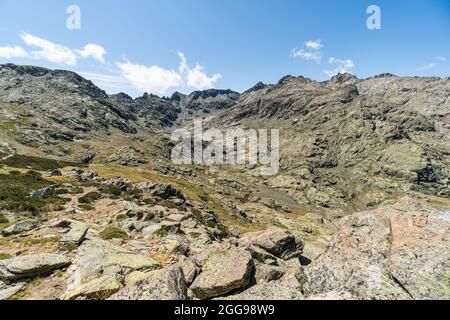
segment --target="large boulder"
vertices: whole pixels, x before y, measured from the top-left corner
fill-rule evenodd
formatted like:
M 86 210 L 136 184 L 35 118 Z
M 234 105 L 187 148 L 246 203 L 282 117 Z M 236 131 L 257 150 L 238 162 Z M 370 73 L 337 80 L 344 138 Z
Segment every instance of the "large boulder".
M 137 185 L 138 188 L 143 190 L 153 196 L 155 196 L 159 197 L 163 199 L 167 199 L 171 198 L 182 199 L 184 200 L 185 198 L 182 192 L 170 184 L 156 183 L 145 182 Z
M 171 268 L 154 271 L 149 273 L 143 277 L 143 279 L 139 280 L 124 288 L 117 293 L 110 297 L 110 300 L 188 300 L 187 291 L 187 287 L 182 269 L 179 267 L 171 267 Z
M 33 198 L 47 198 L 57 196 L 57 193 L 54 186 L 50 186 L 48 187 L 30 192 L 30 197 Z
M 85 238 L 90 227 L 84 223 L 75 220 L 69 219 L 63 219 L 54 224 L 54 228 L 61 228 L 67 230 L 62 236 L 60 240 L 61 243 L 66 243 L 81 244 Z
M 5 260 L 0 261 L 0 280 L 7 281 L 14 281 L 19 279 L 26 278 L 48 273 L 58 269 L 66 267 L 71 264 L 70 260 L 64 256 L 59 254 L 54 254 L 46 253 L 44 254 L 40 254 L 24 256 L 20 256 Z
M 277 227 L 271 227 L 264 231 L 245 234 L 240 240 L 240 245 L 246 247 L 255 246 L 260 248 L 281 259 L 287 260 L 301 256 L 304 245 L 301 239 L 297 238 L 288 231 Z
M 13 235 L 18 234 L 36 229 L 38 226 L 38 222 L 35 220 L 27 219 L 18 222 L 3 230 L 2 233 L 3 236 L 9 236 Z
M 150 271 L 158 269 L 161 267 L 159 263 L 151 257 L 131 252 L 100 239 L 91 239 L 84 241 L 77 251 L 77 255 L 69 271 L 68 286 L 63 298 L 68 300 L 82 297 L 86 298 L 91 297 L 96 293 L 101 292 L 99 298 L 103 299 L 116 292 L 119 288 L 118 283 L 122 282 L 125 275 L 134 271 Z M 108 281 L 101 281 L 106 279 Z
M 332 291 L 347 291 L 356 299 L 449 299 L 450 251 L 450 236 L 448 231 L 450 226 L 449 213 L 436 210 L 408 197 L 402 199 L 396 205 L 390 205 L 371 211 L 354 214 L 343 219 L 341 228 L 335 236 L 326 252 L 311 264 L 307 271 L 310 294 L 320 294 Z
M 146 164 L 148 161 L 145 154 L 141 151 L 135 148 L 130 146 L 126 146 L 110 156 L 103 163 L 112 163 L 121 165 L 134 167 L 142 164 Z
M 200 262 L 202 271 L 195 279 L 190 288 L 196 297 L 200 299 L 205 299 L 217 297 L 245 287 L 250 283 L 251 277 L 254 270 L 254 263 L 250 253 L 241 249 L 232 248 L 230 249 L 213 251 L 208 254 L 206 259 Z

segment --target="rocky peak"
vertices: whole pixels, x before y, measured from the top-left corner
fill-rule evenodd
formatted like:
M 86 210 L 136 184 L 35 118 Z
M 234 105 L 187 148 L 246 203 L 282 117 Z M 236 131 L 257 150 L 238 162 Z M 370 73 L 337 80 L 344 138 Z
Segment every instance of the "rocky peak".
M 330 83 L 343 84 L 343 83 L 354 82 L 358 80 L 359 79 L 355 76 L 349 73 L 339 73 L 331 78 Z

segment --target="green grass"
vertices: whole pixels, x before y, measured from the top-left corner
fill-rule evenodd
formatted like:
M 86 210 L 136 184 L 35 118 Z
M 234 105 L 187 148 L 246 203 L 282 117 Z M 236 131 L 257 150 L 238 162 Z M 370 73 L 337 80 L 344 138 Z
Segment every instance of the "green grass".
M 79 208 L 80 208 L 85 211 L 90 211 L 95 210 L 95 207 L 89 204 L 79 204 Z
M 190 235 L 192 238 L 196 239 L 200 237 L 202 235 L 200 233 L 196 232 L 191 232 Z
M 30 170 L 30 172 L 23 174 L 19 172 L 12 172 L 8 174 L 0 174 L 0 209 L 9 210 L 15 212 L 26 212 L 37 215 L 47 210 L 60 206 L 68 200 L 59 197 L 39 198 L 30 198 L 29 193 L 34 190 L 42 189 L 52 184 L 51 182 L 46 180 L 36 172 Z
M 157 230 L 154 234 L 161 237 L 164 237 L 169 235 L 169 232 L 167 230 L 159 229 L 161 230 Z
M 55 243 L 59 242 L 60 238 L 61 237 L 50 237 L 46 238 L 31 238 L 33 239 L 27 238 L 22 238 L 17 240 L 18 242 L 27 246 L 42 245 L 48 244 Z
M 78 199 L 78 202 L 84 204 L 89 204 L 93 203 L 98 200 L 102 198 L 102 195 L 98 192 L 93 191 L 95 192 L 90 192 L 83 196 Z
M 119 239 L 128 240 L 129 238 L 128 234 L 123 230 L 119 228 L 115 227 L 109 227 L 100 232 L 100 237 L 104 240 Z
M 52 159 L 47 159 L 38 157 L 21 155 L 15 155 L 5 160 L 1 161 L 0 160 L 0 164 L 15 168 L 29 168 L 35 170 L 44 171 L 54 169 L 58 169 L 70 166 L 79 167 L 86 166 L 82 164 L 77 162 L 64 161 L 60 161 Z
M 0 260 L 4 260 L 12 258 L 12 255 L 8 253 L 6 253 L 0 252 Z
M 7 217 L 2 213 L 0 213 L 0 224 L 5 224 L 9 223 L 9 221 Z
M 68 242 L 62 245 L 61 246 L 62 250 L 66 251 L 67 252 L 72 252 L 78 249 L 78 245 L 76 243 L 70 242 Z
M 128 217 L 128 216 L 124 214 L 120 214 L 116 216 L 115 219 L 115 220 L 121 222 L 119 221 L 123 221 L 127 219 Z
M 105 194 L 106 194 L 114 196 L 119 196 L 122 194 L 122 190 L 118 187 L 113 185 L 105 185 L 100 188 L 100 190 Z

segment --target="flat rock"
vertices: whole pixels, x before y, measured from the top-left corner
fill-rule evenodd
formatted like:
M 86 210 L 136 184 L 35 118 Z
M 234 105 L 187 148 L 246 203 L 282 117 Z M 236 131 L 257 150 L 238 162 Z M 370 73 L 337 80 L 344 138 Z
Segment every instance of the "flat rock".
M 54 227 L 68 229 L 68 231 L 61 236 L 60 243 L 70 243 L 81 244 L 85 238 L 87 233 L 90 227 L 84 223 L 74 220 L 69 219 L 65 219 L 56 223 Z
M 300 290 L 290 287 L 279 284 L 275 282 L 264 282 L 251 287 L 241 293 L 218 299 L 221 300 L 242 300 L 246 301 L 251 300 L 281 300 L 283 301 L 304 300 L 304 297 Z
M 240 240 L 240 244 L 245 247 L 254 246 L 261 248 L 275 256 L 282 259 L 287 260 L 301 256 L 304 245 L 302 241 L 286 230 L 275 227 L 271 227 L 264 231 L 245 234 Z
M 32 277 L 34 276 L 48 273 L 52 271 L 66 267 L 71 264 L 71 261 L 63 255 L 46 253 L 44 254 L 40 254 L 24 256 L 20 256 L 5 260 L 0 261 L 0 280 L 13 281 L 18 279 Z
M 22 282 L 7 286 L 0 286 L 0 301 L 5 300 L 7 300 L 14 296 L 14 295 L 22 290 L 23 290 L 27 283 L 25 282 Z
M 254 269 L 254 263 L 250 253 L 244 250 L 236 249 L 214 251 L 209 253 L 207 258 L 201 265 L 202 272 L 196 278 L 190 288 L 197 298 L 202 299 L 214 298 L 244 287 L 249 284 L 251 275 Z
M 127 286 L 109 298 L 111 300 L 187 300 L 187 287 L 182 269 L 179 267 L 171 267 L 171 268 L 154 271 L 147 274 L 144 278 L 133 283 Z
M 64 297 L 64 299 L 69 300 L 73 300 L 81 297 L 93 300 L 101 300 L 105 299 L 109 297 L 113 294 L 119 291 L 122 287 L 121 281 L 117 276 L 110 274 L 105 274 L 107 275 L 100 276 L 82 285 L 72 292 Z
M 3 230 L 2 233 L 3 236 L 9 236 L 22 233 L 23 232 L 27 232 L 36 229 L 38 226 L 38 222 L 34 220 L 28 219 L 26 219 L 18 222 Z
M 80 292 L 80 287 L 86 288 L 87 294 L 94 290 L 90 288 L 97 288 L 98 278 L 102 276 L 109 276 L 113 278 L 122 277 L 122 274 L 134 271 L 149 271 L 161 268 L 159 263 L 151 257 L 140 254 L 133 253 L 111 243 L 100 239 L 85 240 L 78 250 L 77 255 L 72 265 L 69 270 L 70 275 L 66 292 L 63 297 L 64 299 L 73 298 L 74 295 L 83 296 Z M 114 281 L 110 280 L 111 287 L 114 287 Z M 105 293 L 111 292 L 113 290 L 104 290 Z M 92 284 L 88 283 L 92 281 L 96 281 Z

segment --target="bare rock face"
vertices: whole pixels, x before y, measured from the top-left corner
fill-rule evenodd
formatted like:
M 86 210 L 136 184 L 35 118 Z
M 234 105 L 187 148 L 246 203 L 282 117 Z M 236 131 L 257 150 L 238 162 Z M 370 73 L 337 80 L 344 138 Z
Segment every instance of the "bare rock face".
M 253 259 L 249 253 L 243 250 L 230 248 L 232 249 L 214 251 L 208 254 L 206 259 L 202 263 L 201 267 L 202 271 L 196 278 L 190 288 L 196 297 L 200 299 L 205 299 L 217 297 L 231 292 L 238 289 L 246 287 L 249 283 L 254 267 Z
M 125 166 L 138 166 L 144 164 L 148 162 L 146 155 L 141 151 L 129 146 L 128 146 L 121 149 L 107 158 L 104 162 L 109 163 L 117 164 Z
M 9 236 L 22 233 L 23 232 L 31 231 L 31 230 L 35 229 L 39 226 L 38 225 L 37 221 L 29 219 L 27 219 L 18 222 L 11 226 L 3 230 L 2 233 L 3 236 Z
M 293 300 L 304 300 L 304 296 L 299 290 L 289 286 L 282 285 L 278 283 L 272 282 L 266 282 L 254 286 L 245 291 L 241 293 L 223 298 L 222 300 L 282 300 L 292 301 Z
M 427 207 L 413 199 L 407 197 L 402 199 L 399 203 L 367 212 L 358 213 L 343 219 L 341 228 L 332 241 L 327 251 L 315 261 L 307 271 L 309 282 L 309 293 L 316 294 L 325 293 L 331 291 L 347 291 L 356 299 L 448 299 L 450 295 L 448 288 L 450 270 L 448 263 L 450 259 L 450 239 L 448 231 L 450 226 L 449 213 L 436 210 Z
M 59 254 L 39 254 L 35 255 L 21 256 L 1 261 L 0 262 L 0 280 L 7 281 L 14 281 L 19 279 L 32 277 L 38 275 L 44 274 L 66 267 L 71 264 L 71 261 L 64 256 Z
M 26 282 L 22 282 L 16 283 L 12 285 L 6 286 L 8 285 L 3 285 L 0 281 L 0 301 L 5 300 L 7 300 L 14 296 L 15 294 L 19 292 L 25 287 L 27 283 Z
M 164 269 L 148 273 L 144 278 L 124 288 L 115 295 L 111 296 L 110 300 L 187 300 L 187 287 L 182 269 L 179 267 L 171 267 L 173 268 Z
M 264 231 L 253 233 L 249 233 L 243 236 L 240 240 L 240 244 L 243 246 L 256 246 L 279 258 L 286 260 L 298 257 L 302 254 L 304 243 L 286 230 L 276 227 L 272 227 Z
M 160 264 L 150 257 L 130 252 L 122 248 L 105 241 L 98 239 L 84 241 L 79 250 L 72 266 L 69 270 L 70 275 L 68 282 L 67 289 L 62 299 L 71 300 L 81 297 L 88 298 L 106 298 L 119 290 L 125 274 L 135 271 L 148 271 L 155 270 L 160 268 Z

